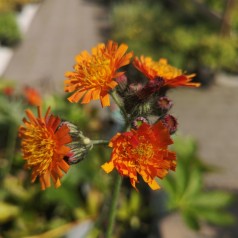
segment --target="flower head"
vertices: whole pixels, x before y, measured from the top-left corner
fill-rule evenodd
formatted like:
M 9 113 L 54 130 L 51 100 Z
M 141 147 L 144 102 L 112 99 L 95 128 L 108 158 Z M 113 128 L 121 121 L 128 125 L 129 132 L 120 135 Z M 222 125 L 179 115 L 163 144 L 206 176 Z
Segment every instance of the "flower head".
M 23 118 L 24 125 L 21 126 L 19 130 L 19 135 L 21 139 L 21 147 L 23 155 L 24 160 L 26 160 L 26 168 L 32 168 L 32 177 L 31 181 L 34 182 L 38 176 L 40 180 L 42 191 L 51 186 L 50 180 L 52 179 L 56 188 L 61 186 L 60 179 L 63 175 L 62 171 L 67 172 L 70 166 L 65 162 L 63 158 L 69 153 L 70 149 L 66 144 L 70 143 L 72 139 L 69 134 L 69 128 L 65 124 L 61 126 L 61 121 L 59 117 L 56 117 L 50 114 L 50 107 L 47 111 L 45 117 L 42 117 L 41 109 L 42 108 L 38 107 L 38 117 L 35 117 L 31 110 L 26 110 L 26 114 L 29 119 Z
M 14 88 L 10 86 L 6 86 L 6 87 L 2 89 L 3 94 L 7 96 L 12 96 L 14 92 L 15 89 Z
M 147 57 L 141 56 L 140 58 L 136 57 L 135 58 L 133 63 L 136 68 L 140 71 L 148 78 L 153 81 L 156 77 L 160 77 L 163 78 L 164 82 L 164 86 L 175 87 L 181 86 L 194 87 L 199 87 L 200 85 L 199 83 L 195 83 L 191 82 L 192 78 L 195 76 L 194 74 L 188 75 L 183 74 L 182 70 L 176 68 L 168 64 L 167 60 L 163 58 L 156 62 L 154 61 L 149 57 Z
M 176 164 L 176 158 L 175 153 L 168 150 L 168 145 L 172 144 L 173 142 L 170 137 L 168 130 L 163 126 L 161 122 L 151 125 L 144 123 L 140 126 L 138 130 L 133 130 L 121 134 L 119 133 L 112 138 L 109 144 L 113 149 L 110 161 L 102 165 L 103 170 L 108 173 L 112 171 L 115 167 L 122 176 L 128 176 L 133 187 L 136 188 L 136 183 L 138 183 L 138 179 L 137 174 L 140 174 L 145 182 L 154 190 L 158 189 L 160 188 L 156 181 L 155 182 L 155 177 L 163 178 L 168 172 L 168 170 L 175 170 Z
M 27 86 L 27 87 L 24 88 L 24 95 L 28 103 L 33 106 L 41 106 L 42 103 L 42 99 L 38 91 L 35 89 Z
M 119 48 L 117 43 L 112 41 L 108 41 L 107 45 L 103 44 L 98 44 L 97 47 L 93 48 L 91 56 L 87 51 L 84 51 L 76 57 L 76 62 L 73 72 L 68 72 L 65 74 L 68 79 L 65 82 L 65 92 L 75 92 L 67 99 L 71 102 L 77 102 L 82 99 L 81 103 L 88 103 L 92 100 L 96 100 L 100 99 L 102 106 L 110 106 L 109 91 L 116 87 L 118 83 L 114 80 L 123 74 L 123 72 L 117 72 L 118 69 L 125 65 L 129 64 L 132 53 L 124 54 L 127 50 L 128 46 L 124 44 L 120 44 Z

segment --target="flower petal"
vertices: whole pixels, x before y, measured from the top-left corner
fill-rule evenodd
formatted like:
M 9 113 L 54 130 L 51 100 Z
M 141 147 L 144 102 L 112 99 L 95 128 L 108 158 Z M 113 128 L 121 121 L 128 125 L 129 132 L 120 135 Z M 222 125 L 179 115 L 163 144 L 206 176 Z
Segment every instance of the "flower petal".
M 109 173 L 114 169 L 114 165 L 112 161 L 106 163 L 102 165 L 101 164 L 101 168 L 107 173 Z

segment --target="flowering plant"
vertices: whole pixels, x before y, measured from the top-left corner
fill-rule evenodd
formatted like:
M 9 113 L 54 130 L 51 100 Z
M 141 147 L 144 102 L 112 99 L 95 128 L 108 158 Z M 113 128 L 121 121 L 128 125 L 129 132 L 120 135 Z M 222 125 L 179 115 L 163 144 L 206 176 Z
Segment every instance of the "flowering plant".
M 120 186 L 123 177 L 129 177 L 132 186 L 136 189 L 141 177 L 153 191 L 160 188 L 156 178 L 163 179 L 170 170 L 176 171 L 176 154 L 168 148 L 173 142 L 171 135 L 177 131 L 177 119 L 168 113 L 173 103 L 165 94 L 169 89 L 182 86 L 187 87 L 199 87 L 198 83 L 191 82 L 195 74 L 187 75 L 180 70 L 168 64 L 166 58 L 155 62 L 149 57 L 135 57 L 132 61 L 133 52 L 126 53 L 128 48 L 126 44 L 119 45 L 115 42 L 109 40 L 107 44 L 100 44 L 93 49 L 90 55 L 86 50 L 77 56 L 73 71 L 66 72 L 65 91 L 72 93 L 68 98 L 69 102 L 86 104 L 93 100 L 100 100 L 102 107 L 111 106 L 110 96 L 117 105 L 123 119 L 124 124 L 120 131 L 109 140 L 92 140 L 88 138 L 71 123 L 51 114 L 49 108 L 43 117 L 40 104 L 38 106 L 38 116 L 34 115 L 30 110 L 26 110 L 27 119 L 23 119 L 24 124 L 19 128 L 19 135 L 22 140 L 21 144 L 23 156 L 27 168 L 32 170 L 32 182 L 39 178 L 43 190 L 51 186 L 51 178 L 56 188 L 61 185 L 60 178 L 69 170 L 71 165 L 79 162 L 85 158 L 93 146 L 105 144 L 112 148 L 111 159 L 100 166 L 106 173 L 110 173 L 115 168 L 118 172 L 115 181 L 106 237 L 111 237 L 115 219 L 115 213 Z M 133 66 L 142 74 L 139 78 L 127 77 L 121 68 L 130 64 L 131 60 Z

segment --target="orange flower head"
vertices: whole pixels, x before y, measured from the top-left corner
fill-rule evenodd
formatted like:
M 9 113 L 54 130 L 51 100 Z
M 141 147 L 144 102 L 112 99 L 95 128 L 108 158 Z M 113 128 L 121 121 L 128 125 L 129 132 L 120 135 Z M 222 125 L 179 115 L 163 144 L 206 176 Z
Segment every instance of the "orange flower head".
M 51 177 L 53 181 L 56 188 L 61 186 L 60 179 L 63 175 L 62 171 L 67 172 L 70 166 L 65 162 L 63 158 L 69 153 L 70 149 L 66 144 L 70 143 L 72 139 L 69 133 L 69 129 L 66 124 L 60 125 L 61 121 L 59 117 L 56 117 L 50 114 L 50 107 L 47 111 L 45 117 L 42 117 L 41 109 L 42 108 L 38 107 L 38 117 L 35 117 L 31 110 L 26 110 L 26 114 L 29 119 L 23 118 L 24 125 L 20 126 L 19 131 L 19 136 L 21 139 L 21 147 L 23 155 L 24 160 L 26 160 L 26 168 L 32 168 L 32 182 L 34 182 L 38 176 L 41 184 L 41 189 L 44 190 L 51 186 Z
M 187 75 L 183 74 L 182 70 L 176 68 L 168 64 L 167 60 L 163 58 L 156 62 L 154 61 L 149 57 L 147 57 L 141 56 L 140 58 L 136 57 L 135 58 L 133 63 L 136 68 L 140 71 L 148 78 L 153 81 L 156 77 L 162 78 L 164 81 L 164 86 L 175 87 L 183 86 L 190 87 L 199 87 L 201 83 L 195 83 L 191 82 L 192 78 L 196 75 L 195 74 Z
M 25 87 L 24 90 L 24 94 L 27 101 L 30 105 L 35 106 L 41 106 L 42 102 L 42 99 L 39 93 L 36 89 L 29 87 Z
M 84 104 L 88 103 L 92 100 L 96 100 L 100 99 L 102 107 L 110 106 L 109 91 L 116 87 L 118 83 L 114 80 L 123 74 L 123 72 L 117 72 L 118 69 L 130 63 L 130 59 L 132 56 L 132 52 L 125 54 L 129 46 L 122 44 L 118 47 L 117 43 L 112 41 L 108 41 L 107 45 L 103 44 L 98 44 L 94 49 L 93 47 L 91 56 L 87 51 L 84 51 L 76 57 L 76 62 L 73 72 L 68 72 L 64 75 L 68 78 L 65 82 L 65 92 L 75 92 L 67 99 L 71 102 L 77 102 L 82 99 L 81 103 Z
M 3 94 L 5 94 L 7 96 L 12 96 L 14 92 L 15 89 L 13 87 L 9 86 L 6 87 L 2 89 Z
M 119 133 L 112 138 L 109 144 L 109 146 L 113 148 L 111 157 L 110 161 L 106 163 L 101 166 L 103 170 L 107 173 L 111 172 L 115 167 L 122 176 L 128 176 L 133 187 L 136 188 L 136 183 L 138 183 L 138 179 L 137 174 L 140 174 L 145 182 L 152 188 L 150 189 L 156 190 L 160 188 L 155 179 L 157 177 L 163 179 L 169 170 L 175 170 L 176 164 L 176 158 L 175 153 L 168 150 L 168 145 L 172 144 L 173 142 L 170 137 L 168 130 L 167 130 L 160 121 L 152 126 L 144 122 L 137 130 L 132 129 L 131 131 L 127 132 L 121 134 Z

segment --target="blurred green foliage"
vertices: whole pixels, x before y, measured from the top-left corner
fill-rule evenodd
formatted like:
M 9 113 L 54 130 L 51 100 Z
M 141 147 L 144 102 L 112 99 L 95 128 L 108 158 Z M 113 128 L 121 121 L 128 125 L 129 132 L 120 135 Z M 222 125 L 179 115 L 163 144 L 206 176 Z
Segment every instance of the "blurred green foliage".
M 9 12 L 21 10 L 22 7 L 26 4 L 33 3 L 41 1 L 42 0 L 1 0 L 0 3 L 0 13 L 3 12 Z
M 18 24 L 16 18 L 17 14 L 21 11 L 24 6 L 25 5 L 31 3 L 36 3 L 42 1 L 40 0 L 0 0 L 0 45 L 11 47 L 16 45 L 21 41 L 22 37 L 22 35 Z
M 10 12 L 2 13 L 0 11 L 0 44 L 6 46 L 13 46 L 20 42 L 21 38 L 21 34 L 20 30 L 16 21 L 16 17 L 15 13 Z
M 203 163 L 198 157 L 197 145 L 196 145 L 195 141 L 190 138 L 186 138 L 176 137 L 174 145 L 174 149 L 177 154 L 178 165 L 177 163 L 176 173 L 165 178 L 162 182 L 162 184 L 167 194 L 168 198 L 166 202 L 168 209 L 173 211 L 176 210 L 182 215 L 187 225 L 193 229 L 198 230 L 203 222 L 207 222 L 216 225 L 230 225 L 235 223 L 235 217 L 230 214 L 227 209 L 234 201 L 235 197 L 232 193 L 221 190 L 210 190 L 206 189 L 203 181 L 205 173 L 212 172 L 214 168 Z
M 237 72 L 238 61 L 237 57 L 238 53 L 238 4 L 236 3 L 229 12 L 229 16 L 226 20 L 226 36 L 222 32 L 222 26 L 224 22 L 223 16 L 226 10 L 226 1 L 214 1 L 210 0 L 196 1 L 182 0 L 176 1 L 172 0 L 168 1 L 156 1 L 133 0 L 129 1 L 114 1 L 111 12 L 112 30 L 111 37 L 117 41 L 127 43 L 137 56 L 141 54 L 149 55 L 156 60 L 163 57 L 168 58 L 170 63 L 180 68 L 184 68 L 191 71 L 199 70 L 202 67 L 207 67 L 216 70 L 220 69 Z
M 29 108 L 36 114 L 36 108 L 28 104 L 27 98 L 25 98 L 24 91 L 9 81 L 4 81 L 3 78 L 0 82 L 0 130 L 1 134 L 0 151 L 0 234 L 7 238 L 24 237 L 39 234 L 46 234 L 41 237 L 59 237 L 72 227 L 88 219 L 94 220 L 99 216 L 99 212 L 103 204 L 103 201 L 108 194 L 107 186 L 110 181 L 108 176 L 102 176 L 103 172 L 99 169 L 101 164 L 109 157 L 109 151 L 104 146 L 94 148 L 86 159 L 79 164 L 72 166 L 69 172 L 64 177 L 62 181 L 63 186 L 58 189 L 51 188 L 43 192 L 40 189 L 39 183 L 31 184 L 30 171 L 24 170 L 24 161 L 20 155 L 19 144 L 17 137 L 17 131 L 24 115 L 24 109 Z M 57 115 L 61 115 L 66 119 L 77 123 L 84 132 L 91 131 L 91 134 L 96 134 L 96 128 L 90 128 L 88 121 L 91 111 L 83 110 L 78 104 L 69 104 L 65 98 L 57 95 L 55 96 L 50 95 L 44 97 L 46 104 L 42 105 L 44 112 L 51 103 L 52 112 Z M 50 230 L 52 232 L 46 233 Z

